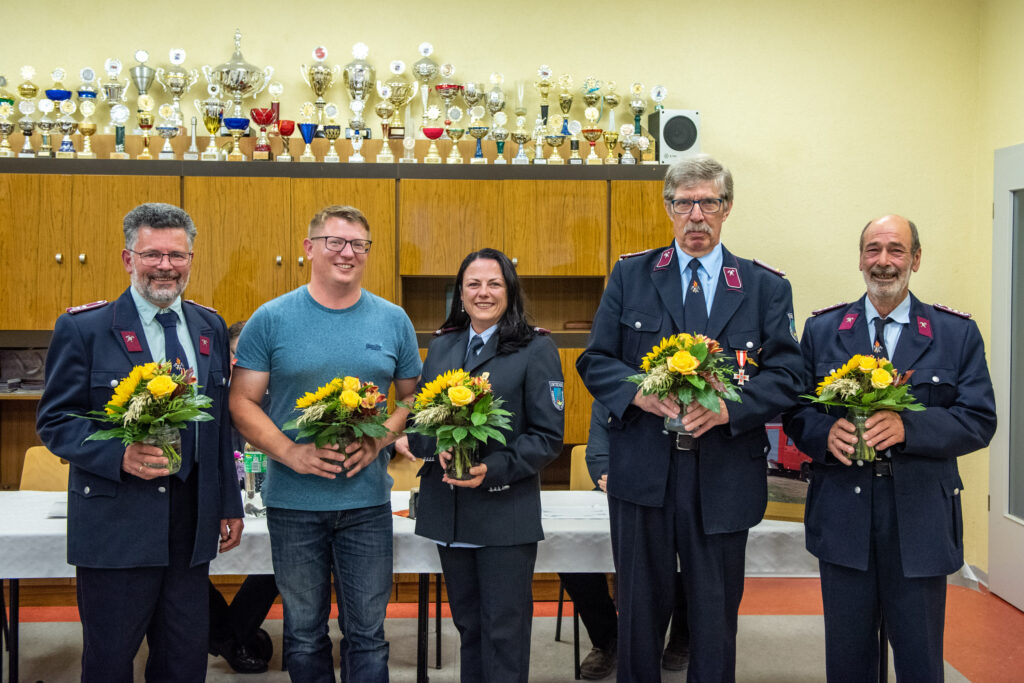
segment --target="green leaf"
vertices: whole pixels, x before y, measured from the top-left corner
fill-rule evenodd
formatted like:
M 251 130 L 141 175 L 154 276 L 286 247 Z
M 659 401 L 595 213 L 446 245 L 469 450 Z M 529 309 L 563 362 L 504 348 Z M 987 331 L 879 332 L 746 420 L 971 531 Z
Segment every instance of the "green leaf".
M 472 424 L 478 426 L 486 423 L 488 418 L 486 414 L 479 412 L 475 411 L 471 416 L 471 420 Z
M 699 392 L 697 395 L 697 400 L 700 405 L 715 413 L 720 413 L 721 408 L 718 395 L 713 391 L 709 391 L 705 392 Z
M 466 438 L 468 431 L 465 427 L 460 426 L 454 429 L 452 436 L 455 440 L 460 442 Z

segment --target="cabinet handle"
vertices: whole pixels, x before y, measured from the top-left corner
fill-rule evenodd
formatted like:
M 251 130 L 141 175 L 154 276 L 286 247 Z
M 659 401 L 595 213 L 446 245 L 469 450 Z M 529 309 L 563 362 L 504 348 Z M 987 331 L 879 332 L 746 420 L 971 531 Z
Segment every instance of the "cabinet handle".
M 297 258 L 299 267 L 303 267 L 304 265 L 304 257 L 301 257 L 301 256 Z
M 58 264 L 62 264 L 63 262 L 63 254 L 61 253 L 56 253 L 55 255 L 55 259 Z
M 276 265 L 281 266 L 283 261 L 282 257 L 279 255 L 275 258 Z
M 81 252 L 78 256 L 78 259 L 81 265 L 86 263 L 86 254 Z
M 518 264 L 518 258 L 514 257 L 511 260 L 512 264 L 515 266 L 519 265 Z

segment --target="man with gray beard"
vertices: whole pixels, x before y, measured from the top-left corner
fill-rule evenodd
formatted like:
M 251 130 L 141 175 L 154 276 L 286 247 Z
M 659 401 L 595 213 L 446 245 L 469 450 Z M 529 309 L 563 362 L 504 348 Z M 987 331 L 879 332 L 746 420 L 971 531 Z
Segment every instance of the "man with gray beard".
M 909 278 L 920 268 L 922 253 L 917 227 L 904 217 L 888 215 L 867 224 L 860 235 L 860 266 L 867 292 L 853 304 L 838 304 L 818 311 L 806 322 L 801 343 L 807 376 L 806 393 L 812 394 L 818 383 L 857 354 L 889 359 L 899 373 L 910 373 L 911 394 L 927 408 L 922 412 L 877 411 L 866 420 L 864 440 L 879 453 L 875 462 L 850 461 L 858 437 L 844 410 L 806 403 L 785 417 L 785 431 L 813 461 L 805 518 L 806 546 L 819 560 L 825 624 L 827 679 L 831 681 L 878 681 L 880 619 L 884 619 L 898 680 L 942 681 L 946 576 L 963 566 L 961 483 L 956 458 L 987 446 L 996 428 L 994 397 L 980 332 L 969 315 L 940 305 L 926 306 L 909 291 Z
M 76 566 L 78 604 L 83 632 L 82 681 L 111 683 L 132 681 L 134 658 L 145 636 L 149 645 L 146 680 L 192 682 L 205 680 L 208 638 L 208 567 L 219 548 L 221 553 L 238 545 L 242 529 L 242 508 L 233 459 L 227 394 L 230 360 L 225 322 L 211 309 L 180 299 L 189 279 L 196 229 L 187 213 L 171 204 L 141 204 L 124 217 L 125 247 L 120 256 L 132 285 L 113 303 L 101 301 L 70 308 L 57 320 L 47 356 L 45 388 L 38 408 L 37 431 L 51 452 L 71 462 L 68 486 L 68 563 Z M 84 441 L 104 425 L 77 417 L 104 408 L 118 383 L 137 366 L 164 359 L 174 364 L 179 372 L 190 367 L 202 392 L 212 398 L 211 421 L 191 424 L 182 434 L 182 469 L 171 477 L 162 448 L 136 443 L 125 446 L 117 440 Z

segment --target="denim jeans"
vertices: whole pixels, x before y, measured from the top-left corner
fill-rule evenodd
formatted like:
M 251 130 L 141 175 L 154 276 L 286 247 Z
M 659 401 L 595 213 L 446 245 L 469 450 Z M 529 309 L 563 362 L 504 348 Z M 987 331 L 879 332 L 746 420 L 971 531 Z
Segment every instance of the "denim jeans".
M 331 578 L 333 574 L 339 612 L 339 626 L 343 637 L 340 646 L 340 670 L 342 683 L 375 683 L 388 681 L 389 644 L 385 639 L 383 626 L 392 585 L 392 524 L 390 502 L 380 506 L 339 511 L 305 511 L 268 507 L 267 515 L 275 573 L 284 604 L 284 656 L 291 680 L 300 683 L 335 682 L 328 623 L 331 598 Z

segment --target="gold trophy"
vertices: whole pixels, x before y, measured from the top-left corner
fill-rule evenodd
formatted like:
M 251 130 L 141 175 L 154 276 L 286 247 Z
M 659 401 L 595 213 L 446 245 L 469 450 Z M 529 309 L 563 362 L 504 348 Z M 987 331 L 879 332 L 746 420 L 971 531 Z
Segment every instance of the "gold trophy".
M 553 149 L 545 162 L 550 165 L 565 165 L 565 160 L 559 155 L 559 147 L 565 142 L 565 136 L 561 132 L 565 123 L 561 115 L 557 115 L 551 116 L 551 121 L 548 132 L 544 136 L 544 142 Z
M 180 101 L 195 84 L 199 78 L 199 73 L 197 69 L 186 70 L 183 66 L 186 56 L 185 49 L 175 48 L 169 51 L 170 68 L 166 70 L 162 67 L 156 68 L 156 80 L 164 89 L 172 95 L 172 101 L 173 115 L 171 119 L 177 126 L 182 127 L 184 122 L 180 106 Z
M 510 162 L 514 165 L 522 165 L 529 164 L 530 161 L 526 153 L 525 145 L 530 139 L 530 134 L 525 128 L 526 119 L 525 116 L 517 116 L 516 125 L 516 129 L 510 134 L 510 138 L 518 145 L 517 153 Z
M 538 78 L 534 83 L 534 86 L 538 91 L 540 95 L 540 105 L 542 122 L 546 126 L 548 122 L 549 103 L 548 98 L 550 90 L 553 84 L 551 79 L 552 71 L 548 65 L 541 65 L 537 70 Z
M 14 110 L 10 102 L 5 99 L 0 102 L 0 158 L 10 158 L 16 156 L 9 142 L 9 135 L 15 130 L 15 125 L 9 119 Z
M 558 80 L 560 91 L 558 97 L 559 108 L 562 114 L 562 127 L 560 134 L 564 136 L 569 134 L 568 125 L 569 118 L 568 118 L 574 99 L 572 89 L 574 82 L 572 76 L 568 74 L 563 74 Z
M 209 134 L 209 143 L 200 156 L 200 161 L 217 161 L 221 159 L 221 155 L 216 143 L 216 138 L 222 124 L 222 119 L 224 112 L 224 104 L 220 98 L 221 87 L 216 84 L 209 84 L 207 88 L 208 92 L 208 99 L 201 101 L 197 100 L 193 103 L 196 109 L 202 116 L 203 125 Z
M 327 49 L 323 46 L 317 46 L 312 53 L 314 63 L 308 66 L 303 63 L 300 67 L 300 73 L 307 86 L 312 89 L 317 98 L 315 102 L 318 113 L 317 121 L 323 126 L 324 120 L 324 108 L 326 104 L 324 94 L 332 86 L 335 79 L 341 72 L 341 65 L 328 66 L 324 63 L 328 55 Z
M 236 29 L 234 36 L 234 52 L 228 61 L 215 67 L 204 65 L 202 69 L 208 83 L 221 85 L 222 91 L 229 92 L 234 100 L 230 118 L 245 118 L 241 103 L 243 98 L 257 96 L 268 86 L 273 73 L 273 67 L 268 66 L 261 70 L 257 67 L 245 61 L 241 53 L 241 32 Z
M 158 135 L 164 139 L 164 143 L 158 155 L 158 159 L 163 160 L 173 160 L 177 158 L 170 141 L 179 134 L 178 118 L 181 113 L 171 104 L 166 103 L 159 106 L 158 113 L 161 118 L 161 122 L 156 128 Z
M 137 101 L 138 110 L 137 115 L 138 127 L 142 131 L 143 141 L 143 149 L 136 157 L 136 159 L 145 160 L 151 160 L 153 157 L 149 148 L 149 132 L 153 128 L 154 118 L 152 111 L 155 105 L 153 98 L 148 95 L 140 95 Z
M 110 120 L 114 131 L 115 141 L 115 147 L 109 158 L 121 160 L 129 159 L 130 157 L 125 150 L 125 123 L 130 119 L 130 111 L 126 105 L 121 103 L 116 103 L 111 107 L 110 114 Z
M 605 130 L 616 130 L 614 112 L 615 108 L 620 104 L 621 100 L 619 94 L 615 92 L 616 88 L 616 81 L 609 81 L 606 86 L 607 90 L 603 97 L 605 107 L 608 111 L 609 115 L 609 120 Z
M 6 76 L 0 75 L 0 104 L 5 102 L 11 105 L 12 111 L 15 104 L 14 95 L 6 90 L 7 81 Z
M 50 134 L 56 123 L 47 116 L 54 111 L 55 105 L 53 101 L 45 98 L 40 100 L 37 106 L 42 115 L 36 125 L 40 132 L 41 137 L 41 141 L 39 149 L 36 153 L 36 157 L 44 157 L 49 158 L 53 156 L 53 153 L 50 140 Z
M 400 60 L 395 60 L 390 63 L 389 68 L 390 75 L 384 83 L 389 93 L 387 97 L 394 109 L 388 128 L 388 136 L 392 139 L 402 139 L 405 135 L 405 125 L 401 109 L 415 97 L 419 85 L 418 81 L 409 81 L 405 75 L 406 65 Z M 381 82 L 377 80 L 377 88 L 379 93 L 382 86 Z
M 590 146 L 590 151 L 584 162 L 588 165 L 599 165 L 603 162 L 596 153 L 596 143 L 601 137 L 603 132 L 601 128 L 597 127 L 596 123 L 600 115 L 599 109 L 592 105 L 585 109 L 584 115 L 588 122 L 588 126 L 581 131 L 583 136 L 588 142 Z
M 424 164 L 440 164 L 442 161 L 436 142 L 444 133 L 444 128 L 438 125 L 438 122 L 441 117 L 440 109 L 435 105 L 428 105 L 426 112 L 427 125 L 423 127 L 423 133 L 426 138 L 430 140 L 429 148 L 424 160 Z
M 146 63 L 149 57 L 148 51 L 139 49 L 135 52 L 134 57 L 138 64 L 128 70 L 129 78 L 136 89 L 140 98 L 148 95 L 148 91 L 155 78 L 156 71 Z M 143 134 L 142 130 L 141 126 L 134 131 L 135 134 Z
M 492 130 L 492 134 L 496 142 L 496 157 L 494 163 L 497 165 L 504 165 L 508 163 L 504 156 L 504 146 L 509 136 L 509 132 L 505 127 L 508 118 L 504 111 L 500 111 L 492 115 L 492 120 L 494 127 Z
M 446 163 L 451 164 L 463 164 L 463 159 L 458 148 L 458 143 L 465 131 L 462 127 L 457 127 L 458 122 L 463 118 L 463 112 L 459 107 L 453 106 L 448 110 L 447 119 L 450 123 L 446 130 L 449 137 L 452 141 L 452 145 Z
M 382 141 L 380 151 L 376 158 L 376 163 L 395 163 L 395 158 L 389 145 L 390 135 L 391 117 L 395 112 L 395 108 L 389 99 L 391 91 L 389 86 L 378 82 L 377 87 L 380 100 L 375 107 L 375 112 L 380 120 L 382 132 Z
M 18 121 L 18 127 L 21 131 L 23 135 L 23 145 L 17 156 L 20 158 L 35 158 L 35 152 L 30 141 L 37 122 L 31 116 L 36 110 L 35 100 L 29 99 L 22 99 L 18 104 L 18 111 L 23 115 Z
M 328 141 L 328 151 L 323 160 L 324 163 L 340 163 L 340 157 L 335 146 L 337 140 L 341 137 L 342 131 L 341 125 L 337 123 L 337 118 L 339 113 L 339 109 L 337 105 L 333 103 L 326 103 L 323 110 L 323 114 L 327 120 L 322 126 L 324 138 Z
M 603 137 L 607 152 L 604 162 L 606 164 L 619 164 L 618 159 L 614 151 L 619 137 L 618 131 L 608 129 L 603 132 Z
M 91 118 L 96 110 L 96 103 L 91 99 L 87 99 L 81 103 L 79 108 L 83 117 L 79 125 L 79 131 L 83 137 L 83 149 L 78 155 L 78 159 L 95 159 L 96 157 L 91 144 L 91 136 L 95 134 L 97 130 L 97 124 Z
M 59 159 L 72 159 L 76 158 L 76 151 L 71 136 L 78 130 L 78 123 L 72 116 L 77 110 L 77 106 L 72 100 L 68 99 L 60 102 L 59 106 L 61 113 L 56 125 L 63 135 L 59 148 L 55 156 Z
M 434 87 L 443 103 L 443 110 L 446 115 L 453 105 L 454 98 L 463 90 L 463 86 L 453 81 L 456 70 L 452 64 L 446 63 L 441 65 L 439 72 L 442 81 Z
M 33 66 L 26 65 L 20 68 L 20 72 L 23 82 L 17 86 L 17 90 L 20 97 L 24 100 L 34 100 L 39 90 L 38 86 L 30 80 L 37 74 Z
M 354 45 L 352 49 L 353 60 L 346 65 L 343 70 L 343 80 L 350 97 L 349 107 L 352 112 L 352 117 L 349 122 L 349 127 L 345 133 L 346 137 L 369 137 L 371 133 L 362 117 L 368 100 L 372 96 L 371 89 L 374 82 L 375 69 L 366 60 L 370 49 L 363 43 L 359 42 Z
M 476 146 L 474 155 L 471 159 L 470 164 L 486 164 L 488 159 L 483 155 L 482 144 L 482 139 L 488 134 L 489 128 L 481 123 L 486 111 L 484 107 L 477 105 L 470 110 L 470 124 L 468 128 L 468 132 L 476 141 Z
M 584 81 L 581 87 L 581 97 L 586 107 L 597 107 L 602 98 L 600 92 L 602 85 L 600 80 L 592 76 L 588 76 Z
M 418 50 L 421 55 L 421 59 L 413 63 L 412 68 L 413 75 L 419 83 L 422 102 L 422 128 L 426 128 L 428 120 L 426 113 L 428 108 L 431 84 L 437 77 L 439 73 L 439 65 L 430 58 L 434 51 L 432 44 L 425 42 L 420 44 Z

